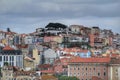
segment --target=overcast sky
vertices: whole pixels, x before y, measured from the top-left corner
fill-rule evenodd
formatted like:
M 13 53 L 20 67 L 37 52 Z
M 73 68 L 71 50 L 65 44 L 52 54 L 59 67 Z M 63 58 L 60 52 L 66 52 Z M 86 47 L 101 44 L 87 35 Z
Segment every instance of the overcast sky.
M 5 31 L 8 26 L 12 31 L 14 31 L 20 33 L 25 33 L 34 32 L 36 28 L 40 28 L 40 27 L 44 28 L 49 22 L 57 22 L 62 23 L 66 25 L 70 25 L 75 24 L 82 25 L 90 27 L 94 26 L 98 26 L 102 29 L 111 29 L 116 33 L 120 33 L 120 0 L 0 0 L 0 29 Z

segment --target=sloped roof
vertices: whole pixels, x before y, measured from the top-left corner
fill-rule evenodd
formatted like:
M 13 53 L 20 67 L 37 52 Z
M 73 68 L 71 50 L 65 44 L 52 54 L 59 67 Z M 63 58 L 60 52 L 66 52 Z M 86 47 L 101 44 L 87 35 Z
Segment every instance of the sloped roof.
M 77 52 L 82 53 L 80 52 L 84 53 L 87 53 L 88 51 L 89 50 L 85 50 L 78 48 L 64 48 L 63 51 L 68 52 Z
M 60 58 L 62 59 L 55 60 L 54 64 L 61 63 L 63 65 L 68 65 L 68 63 L 70 60 L 70 58 Z
M 40 68 L 49 68 L 53 66 L 49 64 L 48 64 L 42 64 L 37 66 Z
M 27 56 L 26 55 L 24 59 L 29 61 L 33 61 L 33 59 Z
M 8 45 L 4 47 L 3 50 L 15 50 L 12 48 Z
M 111 57 L 96 57 L 84 58 L 79 57 L 75 57 L 71 59 L 70 62 L 71 63 L 109 63 L 111 59 L 109 58 Z
M 21 44 L 17 45 L 15 45 L 19 48 L 28 48 L 28 44 L 23 45 Z

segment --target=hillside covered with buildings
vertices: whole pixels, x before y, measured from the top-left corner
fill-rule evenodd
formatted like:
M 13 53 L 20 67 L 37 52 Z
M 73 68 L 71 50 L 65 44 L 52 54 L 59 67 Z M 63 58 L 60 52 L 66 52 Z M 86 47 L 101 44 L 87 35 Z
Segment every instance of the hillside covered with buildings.
M 83 25 L 72 25 L 68 26 L 60 23 L 50 23 L 43 28 L 38 28 L 33 32 L 27 34 L 23 33 L 24 34 L 18 34 L 18 32 L 13 32 L 8 27 L 7 31 L 0 30 L 0 63 L 1 71 L 0 75 L 1 80 L 49 80 L 47 79 L 54 80 L 58 80 L 62 77 L 74 78 L 74 79 L 75 80 L 120 80 L 120 34 L 115 33 L 110 30 L 105 29 L 101 29 L 97 26 L 89 27 L 87 27 Z M 73 80 L 73 79 L 68 79 L 69 80 Z

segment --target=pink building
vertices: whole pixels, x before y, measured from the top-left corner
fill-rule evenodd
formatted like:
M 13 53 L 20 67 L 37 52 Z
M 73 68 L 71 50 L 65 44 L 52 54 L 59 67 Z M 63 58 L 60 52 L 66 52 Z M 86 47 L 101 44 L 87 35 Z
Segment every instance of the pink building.
M 111 59 L 108 57 L 103 57 L 99 58 L 101 57 L 97 57 L 85 58 L 75 57 L 71 59 L 68 65 L 68 76 L 75 76 L 79 78 L 81 80 L 92 80 L 92 77 L 95 76 L 104 80 L 108 80 L 108 63 L 109 63 Z
M 70 59 L 71 58 L 62 58 L 57 60 L 56 60 L 54 64 L 54 72 L 58 74 L 60 74 L 67 75 L 68 69 L 68 63 Z

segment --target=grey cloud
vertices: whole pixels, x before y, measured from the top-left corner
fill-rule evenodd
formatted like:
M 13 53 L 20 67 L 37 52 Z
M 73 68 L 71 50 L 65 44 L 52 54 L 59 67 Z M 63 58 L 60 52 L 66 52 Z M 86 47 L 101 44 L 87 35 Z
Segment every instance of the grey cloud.
M 43 2 L 51 2 L 58 3 L 67 4 L 65 3 L 70 4 L 104 4 L 115 3 L 120 2 L 119 0 L 36 0 L 34 1 L 39 3 L 40 1 Z
M 120 16 L 119 5 L 118 1 L 120 0 L 103 0 L 105 1 L 97 0 L 69 0 L 70 1 L 66 0 L 62 0 L 58 1 L 60 0 L 47 1 L 47 0 L 43 2 L 42 0 L 38 2 L 34 1 L 34 0 L 29 2 L 25 0 L 25 3 L 24 0 L 20 0 L 22 1 L 15 2 L 8 4 L 7 3 L 5 7 L 4 5 L 2 6 L 6 8 L 2 8 L 2 7 L 1 5 L 0 13 L 4 15 L 7 15 L 21 17 L 42 17 L 55 16 L 59 17 L 59 16 L 63 17 L 67 17 L 74 16 L 72 17 L 91 16 L 101 16 L 99 17 L 104 16 L 102 17 L 106 16 L 110 17 L 115 16 Z M 99 4 L 101 5 L 96 4 L 95 3 L 104 3 L 104 4 Z M 106 3 L 103 2 L 107 2 L 110 4 L 105 4 Z M 74 4 L 75 1 L 78 4 Z M 82 4 L 83 3 L 88 3 L 86 4 Z M 91 3 L 93 3 L 95 4 L 90 4 Z M 114 2 L 114 3 L 111 2 L 115 1 Z M 81 4 L 79 4 L 80 2 Z M 69 4 L 70 3 L 72 4 Z
M 0 24 L 1 25 L 5 26 L 3 25 L 9 26 L 7 25 L 14 26 L 28 26 L 32 28 L 33 26 L 37 26 L 42 24 L 46 24 L 53 21 L 59 21 L 68 23 L 72 23 L 72 21 L 75 23 L 83 20 L 86 24 L 92 24 L 90 23 L 86 23 L 87 19 L 84 20 L 85 17 L 96 17 L 97 19 L 101 18 L 103 18 L 99 20 L 106 20 L 106 18 L 113 19 L 112 21 L 118 21 L 120 20 L 120 9 L 119 11 L 120 4 L 120 0 L 0 0 Z M 119 24 L 117 23 L 105 24 L 104 24 L 107 21 L 103 22 L 100 22 L 101 25 L 103 23 L 105 26 L 110 26 L 110 25 L 114 26 L 119 26 Z M 96 22 L 94 21 L 95 24 L 100 23 L 96 21 Z M 119 19 L 116 20 L 115 17 L 118 17 Z M 15 28 L 16 30 L 21 29 L 19 28 Z M 90 20 L 87 21 L 90 22 Z M 75 19 L 78 18 L 80 19 Z M 1 26 L 0 27 L 1 28 L 2 28 Z M 76 21 L 73 21 L 74 20 Z

